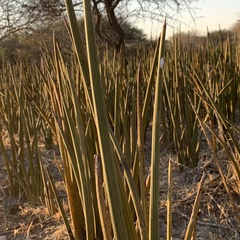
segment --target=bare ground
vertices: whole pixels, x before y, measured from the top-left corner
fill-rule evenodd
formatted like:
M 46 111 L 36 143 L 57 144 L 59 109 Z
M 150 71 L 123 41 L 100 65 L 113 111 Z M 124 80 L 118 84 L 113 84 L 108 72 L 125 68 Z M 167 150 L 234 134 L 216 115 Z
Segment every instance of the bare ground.
M 227 193 L 222 180 L 207 148 L 203 146 L 201 154 L 201 158 L 197 167 L 193 169 L 185 167 L 180 171 L 174 154 L 172 148 L 166 148 L 161 151 L 160 184 L 160 222 L 160 239 L 166 239 L 166 205 L 168 185 L 168 177 L 167 173 L 169 159 L 173 164 L 173 170 L 172 174 L 173 182 L 173 240 L 184 239 L 184 235 L 191 215 L 192 208 L 196 195 L 196 191 L 198 183 L 204 171 L 207 176 L 204 184 L 196 231 L 195 239 L 210 239 L 214 240 L 221 239 L 240 239 L 240 227 L 236 218 L 236 214 L 233 210 Z M 12 197 L 9 192 L 7 181 L 7 175 L 2 156 L 0 154 L 0 240 L 9 239 L 44 239 L 48 240 L 59 239 L 68 239 L 66 228 L 59 213 L 52 216 L 48 215 L 47 207 L 42 206 L 35 206 L 26 201 L 23 196 L 17 197 Z M 239 187 L 236 186 L 235 178 L 229 165 L 225 154 L 220 152 L 219 156 L 229 187 L 230 191 L 235 203 L 239 210 L 240 202 Z M 64 190 L 64 184 L 57 170 L 53 168 L 52 173 L 55 179 L 56 185 L 69 218 L 69 213 L 66 194 Z M 54 166 L 53 162 L 54 154 L 58 161 L 61 161 L 58 151 L 54 149 L 47 151 L 42 147 L 42 159 L 51 166 Z M 147 143 L 145 152 L 150 153 L 150 147 Z M 149 159 L 149 154 L 145 157 Z M 150 138 L 150 132 L 147 137 Z M 6 148 L 8 143 L 6 139 Z

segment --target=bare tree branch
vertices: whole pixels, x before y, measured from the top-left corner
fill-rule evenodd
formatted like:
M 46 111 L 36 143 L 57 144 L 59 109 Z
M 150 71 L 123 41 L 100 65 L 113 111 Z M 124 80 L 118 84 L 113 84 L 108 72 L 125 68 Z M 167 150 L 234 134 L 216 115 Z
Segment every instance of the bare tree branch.
M 160 21 L 166 16 L 173 19 L 176 13 L 180 11 L 187 10 L 190 15 L 194 12 L 190 5 L 198 0 L 148 0 L 144 1 L 140 0 L 92 0 L 93 11 L 96 17 L 96 33 L 107 41 L 109 42 L 113 41 L 101 32 L 101 24 L 102 18 L 107 18 L 110 26 L 117 36 L 117 41 L 115 38 L 112 43 L 119 49 L 124 44 L 125 36 L 124 32 L 121 26 L 125 19 L 134 18 L 145 18 L 154 19 Z M 44 29 L 45 23 L 57 21 L 63 17 L 66 9 L 63 0 L 0 0 L 0 40 L 5 38 L 16 32 L 24 30 L 32 31 L 39 28 Z M 82 11 L 82 0 L 72 0 L 76 11 Z

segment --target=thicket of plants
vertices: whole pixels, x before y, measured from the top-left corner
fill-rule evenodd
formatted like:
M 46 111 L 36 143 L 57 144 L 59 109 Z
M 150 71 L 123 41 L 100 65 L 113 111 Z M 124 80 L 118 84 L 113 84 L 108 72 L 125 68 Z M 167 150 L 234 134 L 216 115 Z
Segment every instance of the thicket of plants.
M 219 32 L 219 43 L 213 43 L 210 36 L 201 44 L 189 47 L 182 44 L 180 35 L 176 35 L 172 43 L 165 43 L 166 22 L 163 26 L 161 35 L 156 44 L 148 46 L 141 45 L 127 56 L 123 52 L 117 52 L 107 46 L 102 49 L 96 47 L 89 1 L 84 1 L 86 39 L 81 39 L 71 1 L 66 1 L 69 19 L 69 32 L 73 48 L 73 54 L 67 57 L 63 54 L 58 40 L 54 39 L 53 52 L 43 49 L 40 63 L 18 60 L 14 65 L 3 60 L 1 72 L 0 105 L 1 130 L 8 134 L 10 141 L 10 149 L 5 149 L 3 137 L 0 138 L 0 150 L 6 166 L 11 195 L 23 195 L 34 204 L 44 203 L 48 208 L 50 214 L 60 211 L 71 239 L 159 239 L 159 181 L 160 147 L 171 142 L 174 146 L 180 168 L 184 165 L 191 167 L 197 167 L 203 139 L 207 142 L 226 188 L 228 188 L 218 160 L 218 151 L 224 148 L 236 179 L 236 189 L 238 189 L 240 177 L 239 162 L 240 148 L 238 144 L 239 134 L 239 120 L 240 69 L 239 48 L 228 38 L 223 42 Z M 44 139 L 46 149 L 56 144 L 59 148 L 64 168 L 61 173 L 65 183 L 73 228 L 71 228 L 47 165 L 41 158 L 41 150 L 38 143 L 40 139 Z M 146 127 L 152 125 L 151 162 L 150 172 L 146 172 L 146 165 L 144 148 Z M 192 239 L 201 193 L 201 179 L 185 239 Z M 169 184 L 168 201 L 168 223 L 167 238 L 171 239 L 172 192 Z M 233 199 L 231 203 L 240 224 L 239 211 Z

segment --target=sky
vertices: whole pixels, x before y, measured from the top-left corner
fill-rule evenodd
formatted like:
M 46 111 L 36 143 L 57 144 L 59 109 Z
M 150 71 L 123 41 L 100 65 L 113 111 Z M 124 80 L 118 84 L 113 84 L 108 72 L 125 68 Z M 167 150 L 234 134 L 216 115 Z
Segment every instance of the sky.
M 235 23 L 240 19 L 240 0 L 200 0 L 192 5 L 193 8 L 193 19 L 190 15 L 187 11 L 178 13 L 177 16 L 178 22 L 171 23 L 172 27 L 168 27 L 167 36 L 172 36 L 173 30 L 175 33 L 180 26 L 181 31 L 187 32 L 193 30 L 197 30 L 200 34 L 205 35 L 208 29 L 209 31 L 213 31 L 221 29 L 228 29 Z M 139 22 L 136 26 L 144 30 L 148 37 L 152 36 L 155 37 L 159 35 L 158 30 L 159 32 L 159 24 L 153 23 L 149 20 L 145 20 L 144 22 Z M 194 17 L 195 21 L 193 21 Z

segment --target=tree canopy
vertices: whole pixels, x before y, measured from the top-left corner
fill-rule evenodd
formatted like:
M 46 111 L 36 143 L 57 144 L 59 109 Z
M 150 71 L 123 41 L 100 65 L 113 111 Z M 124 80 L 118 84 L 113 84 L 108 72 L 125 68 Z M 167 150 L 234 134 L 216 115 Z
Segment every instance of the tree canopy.
M 235 23 L 234 23 L 231 29 L 231 30 L 237 37 L 238 42 L 240 42 L 240 19 Z
M 111 39 L 107 39 L 101 32 L 102 23 L 103 19 L 107 19 L 112 30 L 116 33 L 117 37 L 112 44 L 119 48 L 125 40 L 126 36 L 122 26 L 126 19 L 129 19 L 135 17 L 161 20 L 166 16 L 170 18 L 174 18 L 176 12 L 186 9 L 191 13 L 191 4 L 198 0 L 171 0 L 167 1 L 163 0 L 149 0 L 145 1 L 135 0 L 91 0 L 93 10 L 93 14 L 96 20 L 96 33 L 101 37 L 105 38 L 109 41 L 113 41 Z M 45 23 L 50 21 L 54 22 L 65 15 L 65 7 L 64 0 L 0 0 L 0 14 L 1 18 L 0 25 L 0 40 L 5 38 L 16 32 L 33 32 L 40 27 L 43 31 L 45 25 L 49 27 L 49 25 Z M 72 0 L 76 11 L 81 17 L 82 5 L 82 1 L 78 0 Z

